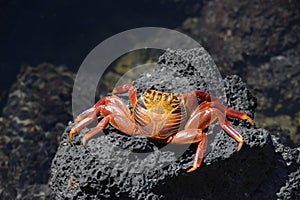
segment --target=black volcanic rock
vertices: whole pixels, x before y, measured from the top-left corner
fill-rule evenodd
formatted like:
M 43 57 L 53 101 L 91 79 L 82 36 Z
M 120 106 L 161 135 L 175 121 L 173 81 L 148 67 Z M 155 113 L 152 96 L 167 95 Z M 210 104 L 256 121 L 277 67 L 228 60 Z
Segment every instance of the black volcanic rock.
M 267 128 L 280 127 L 281 129 L 288 130 L 292 140 L 299 148 L 300 144 L 300 113 L 299 109 L 300 95 L 300 39 L 299 35 L 300 29 L 300 1 L 296 0 L 283 0 L 263 1 L 257 0 L 247 1 L 231 0 L 221 4 L 219 0 L 213 0 L 209 1 L 204 1 L 200 10 L 196 12 L 186 19 L 178 29 L 201 43 L 203 47 L 208 50 L 223 74 L 237 74 L 243 78 L 253 95 L 257 98 L 259 103 L 256 109 L 256 115 L 257 125 Z M 182 3 L 186 1 L 179 1 Z
M 10 89 L 7 102 L 0 117 L 0 199 L 20 199 L 21 197 L 25 199 L 46 199 L 49 192 L 47 185 L 49 178 L 49 173 L 52 160 L 56 152 L 61 132 L 65 129 L 65 125 L 71 116 L 71 95 L 74 77 L 74 74 L 70 72 L 63 66 L 56 66 L 45 63 L 35 67 L 23 66 L 17 77 L 16 81 Z
M 205 3 L 200 12 L 197 13 L 195 17 L 188 18 L 179 29 L 188 34 L 202 43 L 222 69 L 228 73 L 233 71 L 235 67 L 243 66 L 249 59 L 260 62 L 272 56 L 279 55 L 288 49 L 294 48 L 299 42 L 299 32 L 300 28 L 299 23 L 299 8 L 300 6 L 299 1 L 293 0 L 287 1 L 283 0 L 265 1 L 246 1 L 232 0 L 225 3 L 221 3 L 217 0 L 213 0 Z
M 104 133 L 90 140 L 86 148 L 82 147 L 81 140 L 84 134 L 89 129 L 84 129 L 74 136 L 74 145 L 69 144 L 67 136 L 72 124 L 66 129 L 62 136 L 59 148 L 52 164 L 51 171 L 50 185 L 52 192 L 52 198 L 59 199 L 69 198 L 74 199 L 89 199 L 118 198 L 125 199 L 129 198 L 136 199 L 267 199 L 299 197 L 299 149 L 292 149 L 281 144 L 275 135 L 270 135 L 269 131 L 250 127 L 248 123 L 243 121 L 230 119 L 231 124 L 244 136 L 245 143 L 240 152 L 236 153 L 237 143 L 223 131 L 217 123 L 212 124 L 206 131 L 209 139 L 209 147 L 202 166 L 193 173 L 184 172 L 192 166 L 196 145 L 169 145 L 163 146 L 153 143 L 143 136 L 130 137 L 120 133 L 110 126 L 104 130 Z M 249 92 L 246 86 L 238 76 L 229 76 L 223 79 L 217 76 L 216 69 L 212 60 L 203 48 L 187 50 L 167 50 L 160 58 L 156 68 L 153 73 L 143 75 L 132 83 L 137 87 L 139 95 L 146 89 L 153 87 L 158 90 L 177 93 L 188 93 L 194 90 L 199 89 L 215 94 L 229 107 L 242 111 L 253 117 L 256 102 Z

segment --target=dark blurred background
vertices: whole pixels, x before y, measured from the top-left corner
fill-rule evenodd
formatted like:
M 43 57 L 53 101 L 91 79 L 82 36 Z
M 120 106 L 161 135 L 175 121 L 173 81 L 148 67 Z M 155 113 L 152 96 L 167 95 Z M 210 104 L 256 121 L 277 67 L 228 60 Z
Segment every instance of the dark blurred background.
M 0 5 L 0 131 L 0 199 L 31 198 L 44 198 L 49 194 L 47 185 L 52 158 L 55 154 L 61 135 L 67 124 L 72 119 L 71 108 L 71 99 L 73 82 L 77 71 L 84 59 L 94 47 L 106 39 L 116 34 L 133 28 L 155 26 L 175 29 L 188 17 L 193 15 L 189 11 L 189 7 L 196 11 L 202 3 L 189 4 L 185 1 L 155 1 L 145 0 L 123 1 L 36 1 L 1 0 Z M 184 5 L 185 9 L 180 5 Z
M 299 0 L 249 1 L 229 0 L 225 1 L 187 0 L 163 0 L 155 1 L 147 0 L 119 1 L 34 1 L 0 0 L 0 7 L 0 154 L 0 198 L 30 197 L 34 194 L 39 194 L 42 199 L 49 193 L 39 191 L 47 191 L 47 183 L 52 159 L 55 154 L 62 133 L 68 122 L 72 120 L 71 109 L 71 98 L 73 82 L 77 70 L 90 51 L 104 40 L 120 32 L 139 27 L 162 27 L 179 30 L 200 42 L 212 56 L 224 77 L 230 74 L 236 74 L 242 77 L 250 91 L 257 99 L 257 108 L 254 120 L 258 127 L 263 127 L 277 132 L 289 146 L 300 146 L 300 113 L 299 109 L 300 97 L 300 5 Z M 130 66 L 137 57 L 129 57 L 118 62 L 107 80 L 116 75 L 120 75 L 121 69 Z
M 132 28 L 153 26 L 158 27 L 177 28 L 190 14 L 180 9 L 176 3 L 165 4 L 159 1 L 142 0 L 136 1 L 90 1 L 86 2 L 82 1 L 21 1 L 11 0 L 9 1 L 1 1 L 0 5 L 1 11 L 0 16 L 1 36 L 0 59 L 1 73 L 1 87 L 9 87 L 19 71 L 21 65 L 30 65 L 35 66 L 43 62 L 47 62 L 57 65 L 65 65 L 75 72 L 80 65 L 87 54 L 96 46 L 104 40 L 118 33 Z

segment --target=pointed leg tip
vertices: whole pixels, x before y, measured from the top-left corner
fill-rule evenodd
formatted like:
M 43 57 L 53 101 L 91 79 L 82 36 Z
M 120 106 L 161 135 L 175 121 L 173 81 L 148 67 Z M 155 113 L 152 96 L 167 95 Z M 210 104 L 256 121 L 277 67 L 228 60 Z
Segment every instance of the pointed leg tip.
M 189 173 L 194 171 L 200 167 L 200 165 L 192 165 L 194 166 L 186 171 L 187 172 Z
M 246 120 L 254 127 L 255 125 L 254 121 L 249 117 L 247 116 Z
M 166 143 L 170 143 L 173 139 L 173 136 L 170 136 L 166 142 Z
M 87 138 L 84 136 L 82 140 L 82 144 L 84 148 L 86 148 L 87 142 Z
M 70 134 L 68 138 L 70 144 L 72 145 L 72 137 L 70 137 Z
M 254 128 L 255 124 L 251 118 L 250 120 L 248 120 L 250 124 L 251 124 Z
M 73 135 L 77 133 L 77 131 L 76 130 L 72 128 L 69 133 L 68 139 L 69 137 L 69 143 L 72 144 Z
M 193 167 L 189 169 L 185 172 L 189 173 L 194 171 L 198 168 L 197 167 Z
M 243 141 L 241 142 L 239 142 L 237 150 L 238 153 L 240 151 L 243 145 Z

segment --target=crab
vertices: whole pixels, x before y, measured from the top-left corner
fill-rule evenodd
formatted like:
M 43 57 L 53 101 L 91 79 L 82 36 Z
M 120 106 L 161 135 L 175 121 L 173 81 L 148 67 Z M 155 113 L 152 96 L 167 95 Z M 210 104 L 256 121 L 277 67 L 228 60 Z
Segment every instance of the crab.
M 87 141 L 108 126 L 109 124 L 121 132 L 127 135 L 143 135 L 151 139 L 165 143 L 184 144 L 198 143 L 194 159 L 193 166 L 186 172 L 191 172 L 197 169 L 201 165 L 207 146 L 207 134 L 203 131 L 210 126 L 213 122 L 217 120 L 224 131 L 238 143 L 237 151 L 241 150 L 243 143 L 243 136 L 231 126 L 227 117 L 235 118 L 248 121 L 254 127 L 254 121 L 245 113 L 229 108 L 221 103 L 218 98 L 202 91 L 198 90 L 188 94 L 176 94 L 158 91 L 154 89 L 149 89 L 144 92 L 138 100 L 137 97 L 137 89 L 130 84 L 127 84 L 113 89 L 111 96 L 106 96 L 102 98 L 92 107 L 78 115 L 72 128 L 69 133 L 69 142 L 72 144 L 73 135 L 79 132 L 80 130 L 88 125 L 101 114 L 102 118 L 97 125 L 84 135 L 82 141 L 83 146 L 87 146 Z M 121 98 L 114 94 L 124 93 L 128 93 L 130 103 L 132 107 L 131 110 L 129 108 Z M 198 99 L 203 102 L 198 104 Z

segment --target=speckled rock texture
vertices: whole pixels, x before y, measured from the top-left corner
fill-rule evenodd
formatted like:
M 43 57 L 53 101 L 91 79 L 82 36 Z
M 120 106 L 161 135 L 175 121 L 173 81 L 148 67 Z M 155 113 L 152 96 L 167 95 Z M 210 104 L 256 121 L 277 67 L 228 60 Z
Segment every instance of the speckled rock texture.
M 81 140 L 88 128 L 84 128 L 79 134 L 75 135 L 73 145 L 68 143 L 68 132 L 73 123 L 63 133 L 58 151 L 52 162 L 50 184 L 52 199 L 102 199 L 106 198 L 133 199 L 274 199 L 278 198 L 287 199 L 299 198 L 299 177 L 300 149 L 292 149 L 282 144 L 277 136 L 264 129 L 250 127 L 248 123 L 243 121 L 230 119 L 231 123 L 244 137 L 245 143 L 240 152 L 236 153 L 237 143 L 223 131 L 217 123 L 212 124 L 206 131 L 209 139 L 209 149 L 201 167 L 193 173 L 184 172 L 192 166 L 196 145 L 170 145 L 164 146 L 152 142 L 142 136 L 129 137 L 117 132 L 113 127 L 108 127 L 102 134 L 90 140 L 86 148 L 82 147 Z M 150 87 L 160 90 L 179 93 L 187 93 L 197 89 L 218 93 L 227 106 L 245 112 L 253 118 L 256 105 L 255 98 L 251 96 L 246 86 L 238 76 L 227 76 L 222 80 L 214 78 L 214 63 L 203 48 L 187 50 L 169 50 L 161 56 L 153 73 L 143 75 L 133 83 L 138 89 L 139 94 Z M 185 150 L 178 153 L 178 149 Z
M 70 95 L 72 90 L 74 75 L 64 67 L 57 67 L 45 63 L 34 67 L 24 66 L 17 77 L 17 80 L 10 90 L 6 106 L 4 107 L 2 116 L 0 118 L 0 199 L 45 199 L 49 192 L 48 186 L 49 172 L 52 159 L 56 151 L 61 133 L 65 128 L 67 121 L 71 116 L 71 100 Z
M 208 51 L 212 53 L 213 57 L 217 64 L 220 60 L 223 66 L 228 67 L 230 73 L 233 66 L 239 67 L 238 65 L 246 62 L 251 58 L 259 62 L 260 60 L 267 59 L 273 55 L 279 55 L 283 52 L 299 44 L 300 39 L 298 35 L 300 30 L 299 21 L 299 1 L 295 0 L 291 0 L 287 1 L 283 0 L 265 1 L 253 0 L 255 1 L 244 1 L 232 0 L 221 3 L 217 0 L 207 1 L 200 10 L 194 13 L 195 17 L 186 20 L 180 29 L 185 32 L 189 32 L 194 37 L 200 40 Z
M 300 58 L 299 54 L 300 50 L 300 39 L 299 35 L 300 29 L 300 1 L 296 0 L 285 0 L 263 1 L 257 0 L 249 1 L 229 0 L 225 1 L 213 0 L 204 2 L 200 10 L 194 12 L 178 29 L 199 41 L 211 55 L 223 74 L 239 74 L 247 84 L 252 93 L 258 100 L 259 104 L 256 110 L 257 116 L 257 124 L 263 127 L 281 126 L 281 128 L 289 131 L 292 139 L 299 147 L 300 143 L 300 114 L 299 109 L 300 89 Z

